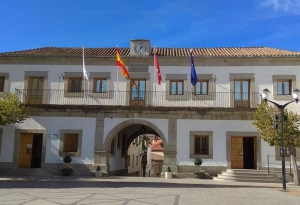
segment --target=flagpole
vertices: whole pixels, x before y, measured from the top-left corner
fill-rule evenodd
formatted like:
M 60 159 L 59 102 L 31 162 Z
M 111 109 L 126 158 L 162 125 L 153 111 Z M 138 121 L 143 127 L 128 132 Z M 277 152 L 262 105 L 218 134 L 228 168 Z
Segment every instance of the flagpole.
M 84 98 L 86 98 L 86 71 L 85 66 L 84 51 L 84 46 L 82 46 L 83 60 L 83 72 L 84 86 Z
M 118 65 L 116 65 L 117 71 L 117 91 L 119 91 L 119 87 L 118 76 Z M 118 48 L 118 43 L 116 47 Z
M 154 89 L 156 93 L 156 73 L 155 62 L 155 58 L 154 59 L 154 64 L 153 68 L 154 72 L 153 71 L 154 81 Z M 156 53 L 155 52 L 155 45 L 153 51 L 154 55 L 154 57 Z

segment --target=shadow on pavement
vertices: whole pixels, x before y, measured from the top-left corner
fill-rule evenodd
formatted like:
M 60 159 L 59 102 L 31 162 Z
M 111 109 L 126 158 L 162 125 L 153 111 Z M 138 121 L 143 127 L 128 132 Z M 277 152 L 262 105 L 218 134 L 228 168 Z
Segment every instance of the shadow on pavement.
M 255 188 L 253 189 L 262 188 L 279 188 L 271 185 L 270 186 L 256 185 L 258 186 L 252 185 L 247 185 L 243 184 L 239 185 L 235 184 L 209 184 L 204 182 L 201 184 L 178 183 L 166 182 L 131 182 L 109 181 L 1 181 L 0 185 L 0 189 L 23 188 L 122 188 L 126 187 L 157 188 L 206 188 L 204 189 L 211 188 Z

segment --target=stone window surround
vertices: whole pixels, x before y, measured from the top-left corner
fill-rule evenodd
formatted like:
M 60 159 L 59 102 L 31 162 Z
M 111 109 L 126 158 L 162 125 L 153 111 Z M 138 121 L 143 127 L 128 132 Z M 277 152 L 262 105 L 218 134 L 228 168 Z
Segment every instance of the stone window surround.
M 292 95 L 277 95 L 277 81 L 280 80 L 290 80 L 292 81 L 291 86 L 291 93 L 296 87 L 296 75 L 273 75 L 272 78 L 273 90 L 273 94 L 274 100 L 293 100 Z
M 274 145 L 276 146 L 274 146 L 275 152 L 275 159 L 276 161 L 280 161 L 282 160 L 282 156 L 280 154 L 280 150 L 281 146 Z M 295 147 L 295 152 L 296 156 L 295 156 L 297 159 L 297 156 L 300 156 L 300 149 Z M 286 156 L 285 154 L 285 161 L 290 161 L 290 156 Z
M 213 100 L 214 96 L 213 89 L 213 74 L 197 74 L 198 81 L 199 80 L 208 80 L 208 95 L 197 95 L 193 94 L 192 97 L 193 100 Z M 195 91 L 194 89 L 193 92 Z
M 82 130 L 68 129 L 61 129 L 60 132 L 59 153 L 60 158 L 61 157 L 66 156 L 80 157 L 82 152 L 82 136 L 83 132 Z M 65 134 L 78 134 L 78 147 L 77 152 L 64 152 L 64 142 Z
M 257 168 L 262 168 L 261 153 L 261 138 L 258 132 L 247 132 L 231 131 L 227 131 L 226 134 L 226 154 L 227 164 L 227 168 L 231 169 L 231 137 L 256 137 L 256 159 L 257 163 L 256 164 Z
M 3 77 L 4 77 L 4 87 L 3 92 L 0 92 L 0 97 L 3 97 L 4 93 L 4 92 L 8 92 L 8 85 L 9 73 L 0 73 L 0 76 Z
M 187 74 L 166 74 L 166 92 L 165 97 L 166 95 L 166 100 L 187 100 L 188 98 L 187 91 L 189 87 L 188 85 Z M 172 95 L 170 94 L 171 88 L 171 80 L 183 80 L 183 86 L 184 90 L 183 91 L 183 95 Z
M 250 85 L 249 90 L 250 93 L 254 93 L 255 91 L 255 79 L 254 77 L 255 73 L 229 73 L 230 77 L 229 76 L 230 84 L 230 99 L 232 99 L 230 103 L 230 107 L 234 107 L 234 83 L 237 79 L 241 80 L 246 79 L 244 80 L 249 80 Z M 253 95 L 250 95 L 250 100 L 249 98 L 250 103 L 250 107 L 256 106 L 258 104 L 252 103 L 254 102 Z
M 91 96 L 97 98 L 105 99 L 109 99 L 111 95 L 110 96 L 111 86 L 111 72 L 90 72 L 88 83 L 90 92 L 89 91 L 89 96 Z M 99 78 L 106 79 L 106 92 L 104 93 L 94 93 L 94 80 L 95 78 Z
M 198 157 L 202 159 L 213 159 L 213 131 L 190 131 L 190 159 L 194 159 Z M 208 136 L 209 140 L 209 154 L 207 155 L 195 155 L 194 152 L 194 137 L 195 135 L 199 136 Z
M 64 72 L 64 97 L 76 97 L 80 98 L 84 97 L 84 92 L 69 92 L 69 79 L 73 77 L 76 78 L 83 77 L 83 73 L 81 72 Z M 82 88 L 84 91 L 83 87 L 84 89 L 86 84 L 85 80 L 82 79 Z
M 29 88 L 30 78 L 33 77 L 44 77 L 44 81 L 43 86 L 44 91 L 43 95 L 44 94 L 43 98 L 42 103 L 46 103 L 47 99 L 47 95 L 46 91 L 48 88 L 48 71 L 25 71 L 24 80 L 24 87 L 25 93 Z M 26 95 L 24 95 L 24 97 L 23 102 L 27 102 L 25 98 L 26 98 Z
M 150 95 L 152 95 L 152 92 L 148 92 L 150 88 L 150 73 L 134 72 L 129 72 L 130 78 L 131 79 L 126 79 L 126 91 L 131 92 L 132 85 L 131 84 L 131 80 L 138 79 L 146 79 L 146 83 L 145 88 L 146 88 L 145 99 L 145 106 L 147 106 L 151 104 L 148 102 L 151 98 Z M 130 103 L 130 94 L 126 95 L 126 105 L 129 105 Z

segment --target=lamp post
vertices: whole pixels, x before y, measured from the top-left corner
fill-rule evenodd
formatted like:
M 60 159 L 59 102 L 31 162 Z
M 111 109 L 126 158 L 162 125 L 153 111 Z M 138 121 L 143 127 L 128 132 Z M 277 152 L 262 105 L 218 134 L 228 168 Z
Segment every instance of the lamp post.
M 284 114 L 284 110 L 287 105 L 293 102 L 297 102 L 298 104 L 300 91 L 297 89 L 295 89 L 292 93 L 293 98 L 294 100 L 287 103 L 283 105 L 280 105 L 268 99 L 270 92 L 267 88 L 261 92 L 261 96 L 262 98 L 265 102 L 269 102 L 273 104 L 278 108 L 280 112 L 281 132 L 280 134 L 281 138 L 281 144 L 282 162 L 282 179 L 283 187 L 284 191 L 286 188 L 286 184 L 285 165 L 285 154 L 284 149 L 285 151 L 284 140 L 284 132 L 283 128 Z

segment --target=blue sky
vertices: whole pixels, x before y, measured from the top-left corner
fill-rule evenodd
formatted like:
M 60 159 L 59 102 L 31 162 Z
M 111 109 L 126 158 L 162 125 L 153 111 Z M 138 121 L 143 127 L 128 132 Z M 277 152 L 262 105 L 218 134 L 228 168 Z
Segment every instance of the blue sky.
M 1 0 L 0 5 L 1 22 L 0 27 L 0 52 L 16 51 L 49 46 L 62 47 L 115 47 L 118 43 L 119 47 L 129 47 L 130 39 L 149 39 L 152 46 L 161 47 L 191 48 L 196 47 L 232 47 L 265 46 L 296 51 L 300 51 L 300 0 L 221 0 L 154 0 L 150 1 L 126 0 L 51 0 Z

